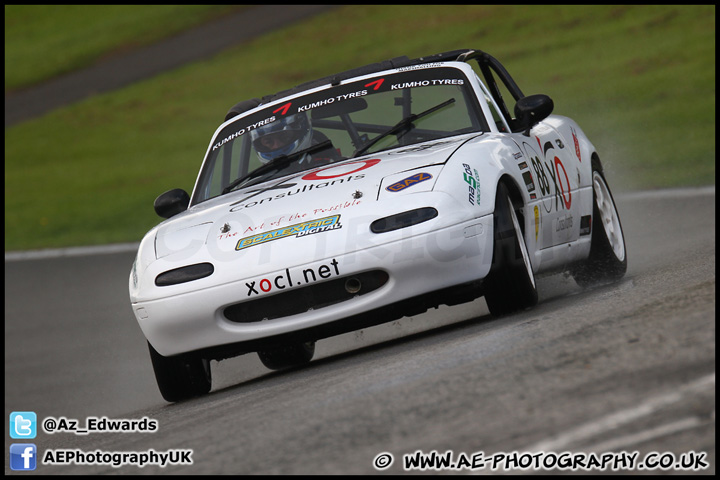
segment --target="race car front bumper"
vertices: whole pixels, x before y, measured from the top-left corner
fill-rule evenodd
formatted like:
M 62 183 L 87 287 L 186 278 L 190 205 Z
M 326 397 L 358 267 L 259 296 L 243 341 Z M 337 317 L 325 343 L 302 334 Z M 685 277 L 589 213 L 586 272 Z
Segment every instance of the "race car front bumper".
M 460 286 L 476 288 L 476 283 L 488 274 L 492 262 L 493 240 L 492 214 L 419 234 L 291 268 L 283 268 L 239 280 L 156 299 L 134 302 L 131 307 L 146 338 L 161 355 L 168 356 L 191 352 L 204 352 L 207 357 L 225 357 L 257 350 L 273 342 L 313 340 L 392 320 L 398 316 L 415 314 L 431 306 L 462 295 Z M 396 306 L 394 314 L 388 313 L 388 306 Z

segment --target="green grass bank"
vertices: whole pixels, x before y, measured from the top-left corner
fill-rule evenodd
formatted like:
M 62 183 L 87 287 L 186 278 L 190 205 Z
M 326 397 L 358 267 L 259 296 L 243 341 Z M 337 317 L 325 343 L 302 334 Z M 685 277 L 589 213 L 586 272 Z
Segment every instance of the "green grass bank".
M 526 94 L 545 93 L 555 100 L 555 112 L 576 119 L 600 151 L 615 191 L 715 184 L 715 6 L 455 6 L 349 6 L 335 9 L 286 29 L 273 32 L 209 58 L 108 94 L 100 95 L 5 130 L 5 251 L 138 241 L 146 231 L 160 221 L 151 208 L 156 195 L 175 187 L 191 190 L 209 140 L 230 106 L 241 100 L 261 96 L 343 70 L 402 55 L 414 57 L 461 48 L 481 48 L 502 61 Z M 19 41 L 6 5 L 6 91 L 59 73 L 41 72 L 39 66 L 22 67 L 36 70 L 10 82 L 7 73 L 20 58 L 38 56 L 55 40 L 41 37 L 62 34 L 88 44 L 97 34 L 99 17 L 78 18 L 94 10 L 90 5 L 70 16 L 58 14 L 42 17 L 43 26 L 33 25 L 32 14 L 23 18 L 28 30 L 36 32 L 32 40 Z M 91 60 L 136 46 L 136 39 L 115 33 L 100 51 L 68 68 L 79 68 Z M 133 23 L 158 14 L 146 6 L 135 6 Z

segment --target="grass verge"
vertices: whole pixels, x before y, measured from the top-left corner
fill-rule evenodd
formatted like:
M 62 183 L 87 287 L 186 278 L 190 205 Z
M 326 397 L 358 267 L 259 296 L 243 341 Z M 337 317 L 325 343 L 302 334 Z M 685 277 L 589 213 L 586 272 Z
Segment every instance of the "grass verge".
M 281 31 L 273 32 L 217 56 L 45 115 L 5 130 L 5 206 L 6 250 L 11 250 L 138 241 L 147 230 L 159 222 L 152 209 L 152 202 L 160 192 L 177 187 L 190 191 L 211 136 L 230 106 L 241 100 L 264 95 L 343 70 L 401 55 L 414 57 L 461 48 L 484 49 L 504 63 L 526 94 L 545 93 L 555 99 L 555 112 L 575 118 L 596 145 L 607 168 L 614 191 L 714 184 L 715 162 L 715 6 L 573 6 L 540 7 L 463 5 L 459 6 L 347 6 L 331 11 Z

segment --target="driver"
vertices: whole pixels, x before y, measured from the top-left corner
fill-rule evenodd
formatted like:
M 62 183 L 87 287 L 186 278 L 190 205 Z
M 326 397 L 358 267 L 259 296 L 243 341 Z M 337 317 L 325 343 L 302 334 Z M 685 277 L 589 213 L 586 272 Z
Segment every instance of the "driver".
M 313 133 L 309 118 L 303 111 L 255 129 L 250 132 L 253 146 L 257 152 L 260 160 L 264 165 L 283 155 L 287 155 L 311 146 Z M 300 158 L 298 163 L 302 163 L 305 158 Z

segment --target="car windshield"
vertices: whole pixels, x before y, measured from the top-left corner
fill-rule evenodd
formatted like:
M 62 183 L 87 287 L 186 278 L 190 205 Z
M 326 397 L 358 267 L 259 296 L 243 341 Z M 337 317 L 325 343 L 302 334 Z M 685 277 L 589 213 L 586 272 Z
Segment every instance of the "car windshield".
M 359 156 L 370 155 L 386 150 L 472 132 L 487 131 L 487 126 L 465 75 L 459 68 L 445 66 L 413 69 L 356 80 L 347 80 L 339 85 L 288 98 L 246 115 L 241 114 L 219 131 L 212 141 L 190 203 L 195 204 L 237 189 L 284 177 L 290 174 Z

